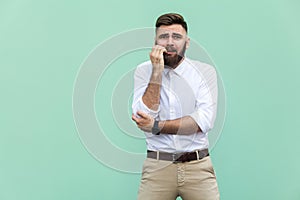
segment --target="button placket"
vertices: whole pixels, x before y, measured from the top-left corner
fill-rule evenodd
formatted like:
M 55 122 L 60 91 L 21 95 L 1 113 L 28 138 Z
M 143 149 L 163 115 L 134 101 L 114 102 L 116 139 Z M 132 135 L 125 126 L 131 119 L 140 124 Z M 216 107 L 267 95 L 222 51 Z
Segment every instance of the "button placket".
M 173 80 L 174 73 L 171 69 L 168 74 L 169 76 L 170 91 L 169 100 L 170 109 L 169 113 L 170 111 L 170 116 L 172 119 L 176 118 L 175 113 L 175 101 L 176 97 L 174 95 L 174 87 L 173 89 L 174 85 Z
M 184 185 L 185 177 L 185 164 L 183 163 L 177 163 L 177 182 L 178 186 L 180 186 Z

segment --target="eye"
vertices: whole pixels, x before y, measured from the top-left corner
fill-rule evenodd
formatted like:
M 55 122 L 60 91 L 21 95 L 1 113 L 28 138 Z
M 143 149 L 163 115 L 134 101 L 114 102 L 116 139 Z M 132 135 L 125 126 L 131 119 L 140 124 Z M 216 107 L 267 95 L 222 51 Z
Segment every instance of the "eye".
M 163 34 L 158 37 L 161 39 L 166 39 L 170 36 L 167 34 Z
M 182 36 L 180 35 L 173 35 L 173 39 L 178 40 L 182 38 Z

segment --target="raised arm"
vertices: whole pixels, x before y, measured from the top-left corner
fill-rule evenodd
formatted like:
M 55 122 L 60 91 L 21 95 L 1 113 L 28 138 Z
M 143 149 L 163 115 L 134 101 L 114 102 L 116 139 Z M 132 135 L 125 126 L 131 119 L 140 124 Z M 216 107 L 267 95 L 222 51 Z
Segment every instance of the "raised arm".
M 149 109 L 156 110 L 159 108 L 160 95 L 160 91 L 162 82 L 162 72 L 164 68 L 163 52 L 167 51 L 166 50 L 163 46 L 155 45 L 150 53 L 150 58 L 152 65 L 152 72 L 148 86 L 142 98 L 142 99 L 144 103 Z
M 160 97 L 160 93 L 162 82 L 162 74 L 164 67 L 163 52 L 167 51 L 165 48 L 157 45 L 155 45 L 150 53 L 151 64 L 150 68 L 138 66 L 136 70 L 134 76 L 134 93 L 133 102 L 132 106 L 133 114 L 137 116 L 137 111 L 143 111 L 153 117 L 157 117 L 159 110 Z

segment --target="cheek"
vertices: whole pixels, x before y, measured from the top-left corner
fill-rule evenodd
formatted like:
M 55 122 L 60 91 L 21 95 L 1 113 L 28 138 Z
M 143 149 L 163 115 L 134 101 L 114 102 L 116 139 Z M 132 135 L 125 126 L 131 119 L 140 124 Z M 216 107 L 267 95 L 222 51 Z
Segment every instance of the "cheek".
M 159 39 L 155 41 L 155 43 L 156 45 L 165 46 L 167 45 L 167 41 L 165 40 L 161 40 Z
M 183 47 L 180 45 L 178 45 L 174 44 L 175 49 L 179 52 L 181 51 Z
M 176 46 L 178 50 L 182 50 L 184 48 L 185 44 L 185 42 L 182 43 L 181 41 L 180 43 L 176 43 L 175 46 Z

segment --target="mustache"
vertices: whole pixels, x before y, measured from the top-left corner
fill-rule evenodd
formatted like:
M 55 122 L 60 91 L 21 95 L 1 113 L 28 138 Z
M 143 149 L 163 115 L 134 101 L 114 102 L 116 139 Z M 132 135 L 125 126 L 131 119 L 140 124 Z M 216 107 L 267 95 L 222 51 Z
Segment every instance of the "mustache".
M 165 49 L 166 47 L 167 52 L 177 52 L 177 51 L 174 47 L 170 46 L 166 46 Z

